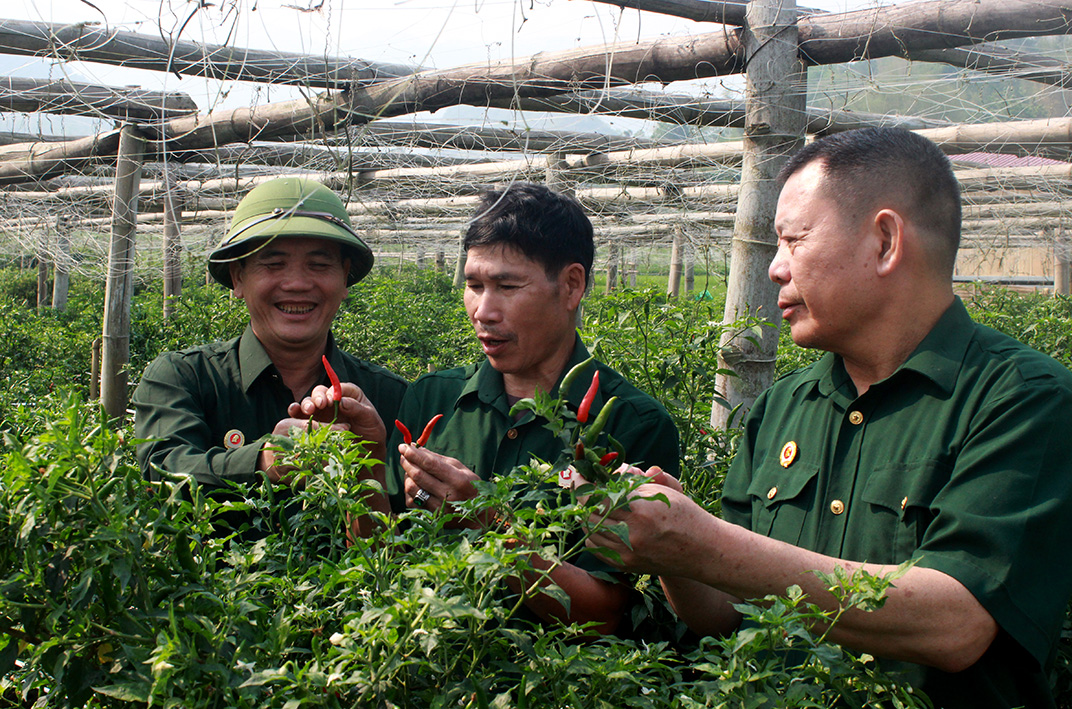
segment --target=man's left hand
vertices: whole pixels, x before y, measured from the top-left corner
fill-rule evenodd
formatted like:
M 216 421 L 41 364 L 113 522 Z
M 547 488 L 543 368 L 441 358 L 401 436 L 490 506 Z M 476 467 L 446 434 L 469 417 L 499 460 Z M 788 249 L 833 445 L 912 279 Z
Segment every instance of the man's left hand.
M 477 495 L 477 490 L 472 483 L 480 478 L 458 460 L 413 445 L 401 444 L 398 449 L 402 466 L 406 474 L 406 479 L 404 484 L 407 506 L 436 510 L 445 505 L 470 499 Z
M 295 418 L 312 418 L 317 421 L 328 422 L 332 420 L 353 432 L 357 437 L 373 443 L 373 455 L 385 453 L 386 439 L 386 430 L 383 422 L 375 408 L 358 386 L 349 382 L 342 382 L 343 397 L 339 402 L 337 417 L 335 404 L 330 387 L 319 385 L 314 388 L 311 393 L 300 402 L 292 403 L 288 408 L 288 415 Z

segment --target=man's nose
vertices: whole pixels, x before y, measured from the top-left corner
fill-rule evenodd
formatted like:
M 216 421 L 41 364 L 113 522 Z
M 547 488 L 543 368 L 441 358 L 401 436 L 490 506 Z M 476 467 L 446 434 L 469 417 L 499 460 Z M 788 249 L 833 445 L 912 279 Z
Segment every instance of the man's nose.
M 786 284 L 789 280 L 789 271 L 788 260 L 786 256 L 784 247 L 779 247 L 768 268 L 768 276 L 772 281 L 781 286 Z

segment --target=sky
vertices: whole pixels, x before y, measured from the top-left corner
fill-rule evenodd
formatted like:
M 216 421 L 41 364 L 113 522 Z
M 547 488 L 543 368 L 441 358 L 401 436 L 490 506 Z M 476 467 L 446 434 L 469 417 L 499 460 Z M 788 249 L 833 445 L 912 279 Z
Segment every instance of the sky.
M 98 22 L 122 30 L 194 40 L 204 43 L 358 58 L 373 61 L 444 69 L 471 63 L 496 62 L 534 54 L 614 42 L 628 42 L 711 31 L 715 26 L 583 0 L 202 0 L 5 0 L 0 16 L 7 19 L 61 23 Z M 138 85 L 144 88 L 187 92 L 202 110 L 295 98 L 294 89 L 218 82 L 88 63 L 48 66 L 30 59 L 5 57 L 5 71 L 16 74 L 33 69 L 39 76 L 43 68 L 53 77 L 69 71 L 70 78 L 112 86 Z M 814 0 L 799 4 L 834 12 L 877 5 L 877 0 Z

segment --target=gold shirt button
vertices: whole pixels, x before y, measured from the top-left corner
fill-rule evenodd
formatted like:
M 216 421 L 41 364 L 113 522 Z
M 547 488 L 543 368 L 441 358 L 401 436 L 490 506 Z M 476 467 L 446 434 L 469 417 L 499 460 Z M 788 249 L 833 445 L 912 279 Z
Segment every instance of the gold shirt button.
M 845 509 L 845 504 L 840 500 L 836 499 L 831 502 L 830 507 L 831 512 L 835 515 L 839 515 L 843 513 Z
M 769 489 L 767 493 L 767 497 L 769 500 L 773 500 L 777 494 L 778 490 L 777 486 L 774 486 Z
M 858 425 L 862 423 L 864 419 L 863 415 L 859 410 L 855 410 L 849 413 L 849 421 L 854 425 Z
M 516 439 L 518 435 L 518 432 L 516 428 L 511 428 L 513 429 L 508 430 L 507 435 L 508 438 L 512 440 L 512 439 Z

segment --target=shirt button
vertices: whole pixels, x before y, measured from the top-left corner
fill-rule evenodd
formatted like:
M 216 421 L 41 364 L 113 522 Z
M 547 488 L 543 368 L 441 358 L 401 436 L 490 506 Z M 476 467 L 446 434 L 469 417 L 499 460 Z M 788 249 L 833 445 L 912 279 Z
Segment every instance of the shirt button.
M 513 429 L 508 430 L 507 435 L 508 438 L 512 440 L 517 438 L 518 434 L 518 432 L 516 428 L 511 428 Z
M 907 496 L 902 499 L 900 506 L 902 511 L 906 508 L 908 500 Z
M 767 500 L 773 500 L 777 494 L 778 490 L 777 486 L 773 486 L 768 490 L 767 495 Z
M 844 503 L 840 500 L 836 499 L 831 502 L 830 507 L 831 512 L 835 515 L 839 515 L 843 513 L 845 508 Z
M 854 425 L 858 425 L 862 423 L 864 419 L 863 415 L 859 410 L 855 410 L 849 413 L 849 421 Z

